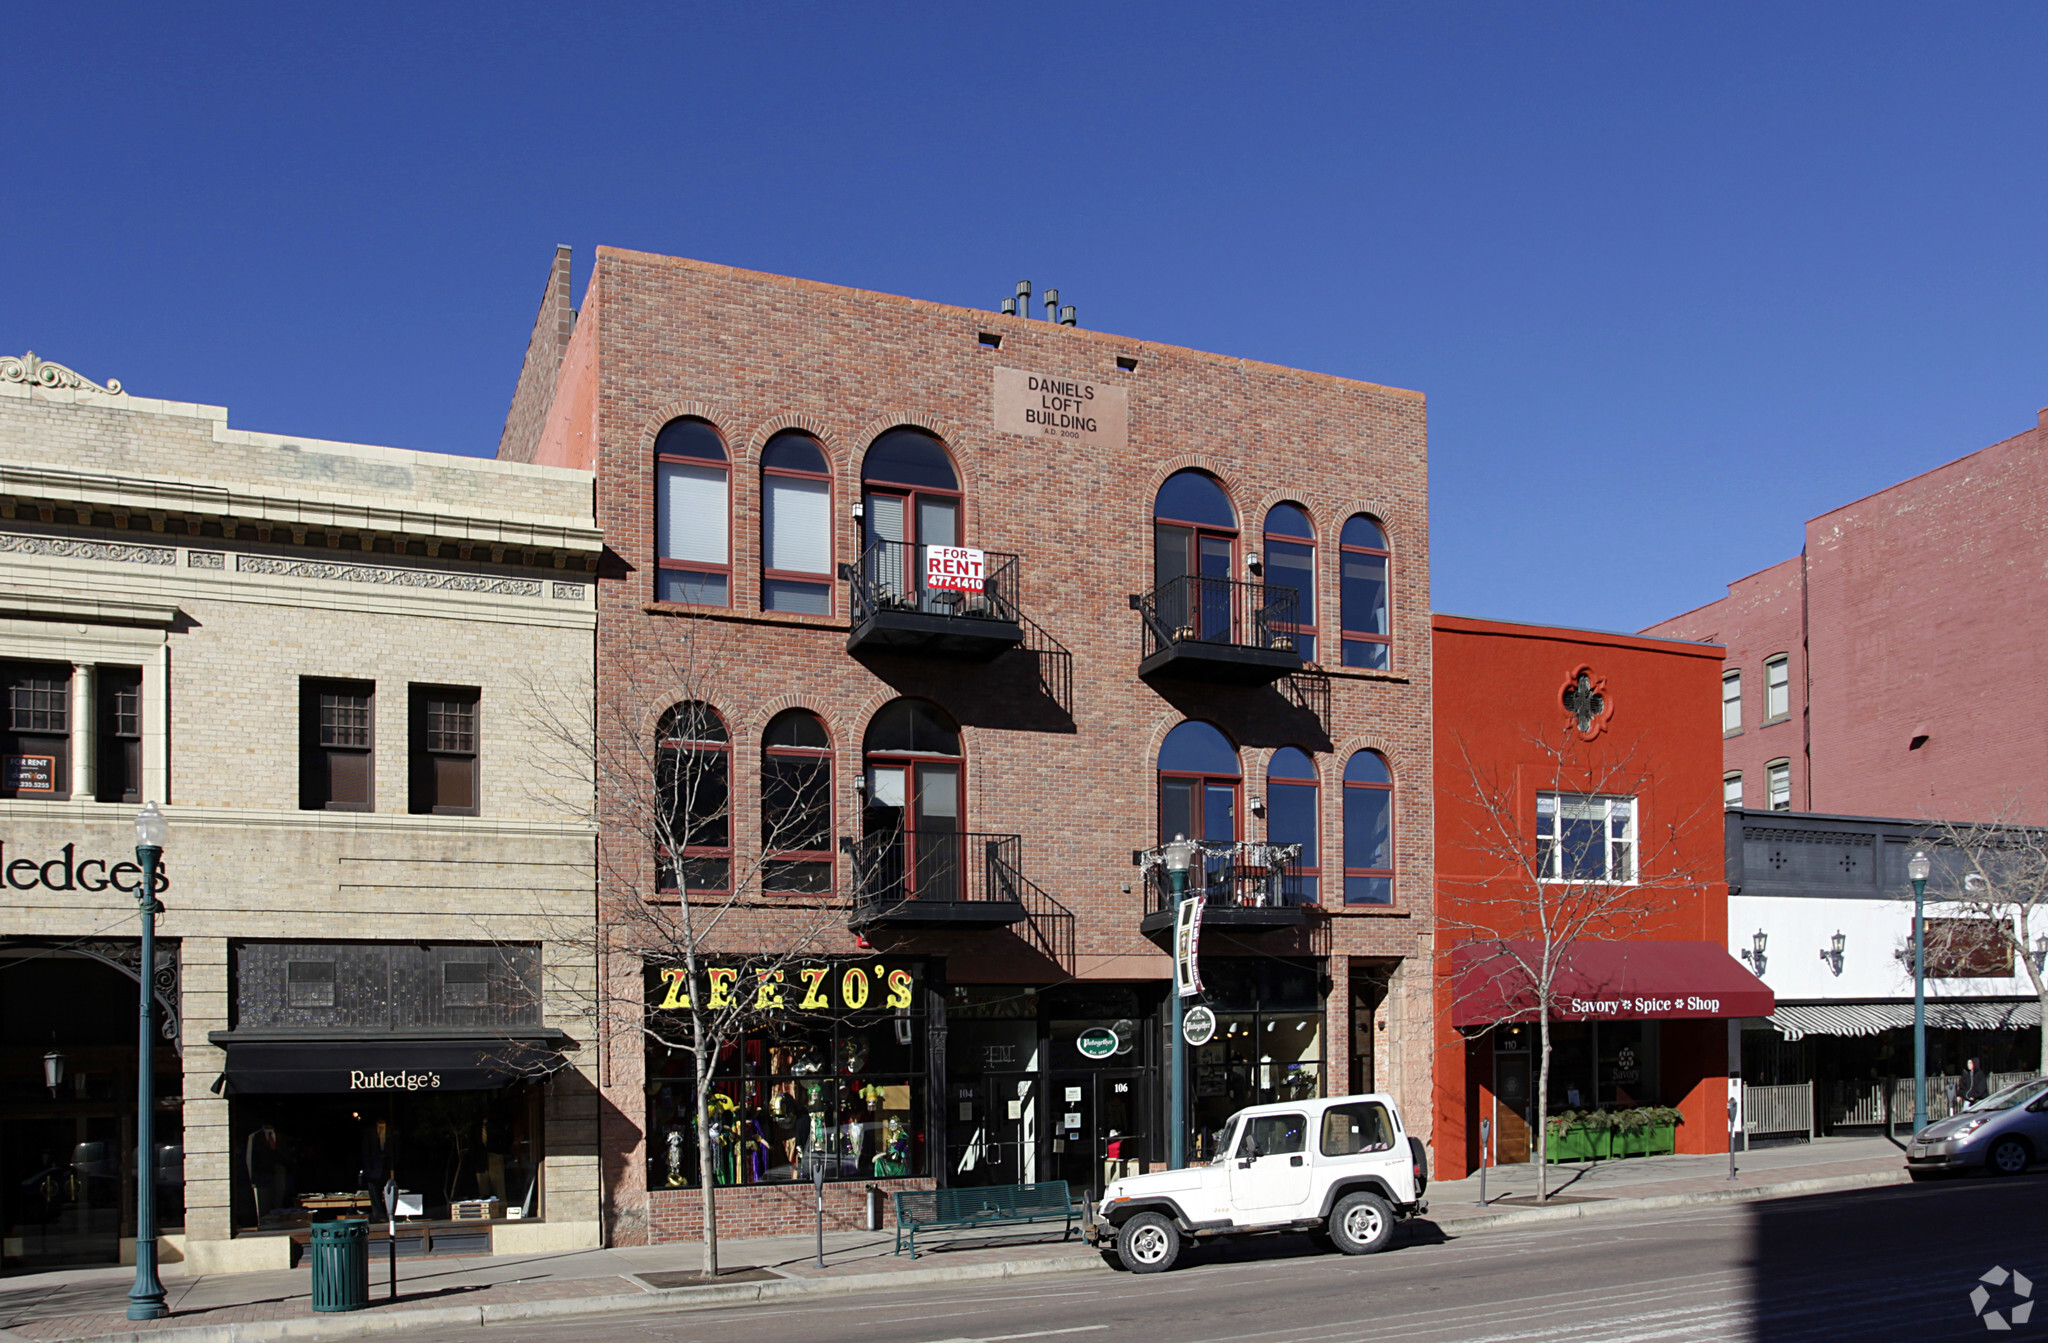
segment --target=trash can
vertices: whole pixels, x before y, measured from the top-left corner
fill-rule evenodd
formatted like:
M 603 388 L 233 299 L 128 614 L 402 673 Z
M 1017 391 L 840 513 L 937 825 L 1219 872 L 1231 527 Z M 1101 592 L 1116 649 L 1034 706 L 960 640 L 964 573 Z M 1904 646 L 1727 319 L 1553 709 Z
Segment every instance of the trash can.
M 368 1303 L 367 1221 L 363 1219 L 338 1219 L 311 1224 L 311 1305 L 315 1312 L 342 1312 L 363 1309 Z
M 884 1193 L 879 1187 L 871 1185 L 866 1188 L 864 1225 L 866 1230 L 872 1232 L 884 1229 Z

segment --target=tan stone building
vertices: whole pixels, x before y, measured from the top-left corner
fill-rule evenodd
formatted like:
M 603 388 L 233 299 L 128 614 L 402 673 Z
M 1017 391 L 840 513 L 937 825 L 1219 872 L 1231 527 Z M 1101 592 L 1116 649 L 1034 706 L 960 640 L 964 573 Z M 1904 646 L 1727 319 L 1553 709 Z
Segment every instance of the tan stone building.
M 309 1219 L 332 1211 L 380 1214 L 386 1177 L 442 1248 L 527 1249 L 596 1245 L 601 1221 L 587 931 L 595 877 L 587 742 L 597 555 L 590 472 L 235 431 L 222 408 L 135 397 L 31 357 L 0 360 L 0 1058 L 0 1212 L 6 1266 L 116 1260 L 133 1234 L 138 927 L 132 817 L 155 800 L 171 818 L 154 982 L 165 1032 L 158 1051 L 157 1176 L 168 1258 L 204 1271 L 285 1266 Z

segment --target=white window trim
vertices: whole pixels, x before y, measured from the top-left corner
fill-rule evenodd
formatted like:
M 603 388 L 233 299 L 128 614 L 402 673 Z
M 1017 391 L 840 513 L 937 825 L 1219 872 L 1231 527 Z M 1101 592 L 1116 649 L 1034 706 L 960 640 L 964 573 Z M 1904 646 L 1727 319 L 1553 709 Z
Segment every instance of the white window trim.
M 1745 798 L 1743 771 L 1731 771 L 1723 775 L 1724 791 L 1724 809 L 1734 809 L 1743 807 Z M 1735 796 L 1732 802 L 1728 800 L 1728 790 L 1732 784 L 1735 790 Z
M 1761 723 L 1768 724 L 1791 718 L 1790 680 L 1789 675 L 1789 654 L 1781 654 L 1767 660 L 1764 665 L 1765 672 L 1763 716 Z M 1784 709 L 1773 714 L 1771 703 L 1773 690 L 1772 671 L 1782 671 L 1784 675 L 1782 687 L 1785 703 Z
M 1765 808 L 1769 810 L 1791 810 L 1791 798 L 1792 790 L 1790 758 L 1783 758 L 1765 763 Z M 1774 777 L 1781 772 L 1785 782 L 1785 796 L 1786 804 L 1782 809 L 1776 806 L 1772 799 Z
M 1549 841 L 1548 859 L 1542 863 L 1544 871 L 1539 872 L 1539 881 L 1545 884 L 1600 886 L 1634 886 L 1640 882 L 1640 799 L 1632 796 L 1579 794 L 1545 791 L 1538 793 L 1537 836 L 1540 856 L 1544 842 Z M 1557 803 L 1565 798 L 1606 803 L 1603 846 L 1603 872 L 1612 873 L 1615 867 L 1615 844 L 1627 846 L 1631 874 L 1627 877 L 1574 878 L 1555 874 L 1561 863 L 1562 848 L 1557 842 L 1555 823 L 1558 814 Z M 1614 832 L 1613 815 L 1615 803 L 1628 804 L 1627 833 L 1617 836 Z M 1543 804 L 1548 799 L 1551 803 L 1552 832 L 1545 834 Z
M 1731 735 L 1742 730 L 1741 673 L 1739 669 L 1725 672 L 1722 681 L 1722 729 L 1725 735 Z M 1728 690 L 1732 687 L 1735 692 L 1731 698 Z

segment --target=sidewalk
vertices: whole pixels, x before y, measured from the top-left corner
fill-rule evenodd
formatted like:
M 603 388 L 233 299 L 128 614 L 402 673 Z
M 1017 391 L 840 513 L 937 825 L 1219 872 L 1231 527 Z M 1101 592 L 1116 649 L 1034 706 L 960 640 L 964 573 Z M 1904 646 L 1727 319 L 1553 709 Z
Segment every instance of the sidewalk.
M 137 1324 L 124 1318 L 133 1269 L 101 1268 L 0 1277 L 0 1341 L 92 1339 L 210 1328 L 224 1341 L 234 1332 L 275 1337 L 281 1322 L 297 1322 L 296 1337 L 359 1335 L 401 1325 L 404 1312 L 437 1310 L 433 1323 L 447 1326 L 446 1307 L 460 1307 L 471 1324 L 523 1315 L 660 1308 L 702 1293 L 701 1250 L 695 1243 L 529 1256 L 440 1257 L 399 1261 L 399 1298 L 387 1300 L 387 1262 L 372 1256 L 370 1310 L 315 1318 L 309 1307 L 310 1271 L 187 1277 L 173 1264 L 162 1275 L 172 1315 L 164 1321 Z M 1429 1221 L 1454 1235 L 1491 1225 L 1628 1210 L 1644 1199 L 1683 1201 L 1798 1193 L 1904 1180 L 1900 1149 L 1881 1139 L 1835 1139 L 1738 1155 L 1739 1179 L 1727 1180 L 1727 1157 L 1654 1157 L 1552 1167 L 1553 1190 L 1571 1201 L 1540 1209 L 1523 1201 L 1535 1191 L 1535 1170 L 1529 1166 L 1495 1168 L 1487 1174 L 1487 1205 L 1478 1203 L 1478 1178 L 1435 1184 L 1428 1189 Z M 938 1241 L 916 1260 L 892 1254 L 894 1233 L 827 1233 L 827 1268 L 813 1267 L 814 1236 L 795 1235 L 722 1242 L 720 1287 L 842 1280 L 847 1291 L 939 1280 L 1067 1271 L 1108 1271 L 1097 1251 L 1022 1227 L 1015 1236 Z

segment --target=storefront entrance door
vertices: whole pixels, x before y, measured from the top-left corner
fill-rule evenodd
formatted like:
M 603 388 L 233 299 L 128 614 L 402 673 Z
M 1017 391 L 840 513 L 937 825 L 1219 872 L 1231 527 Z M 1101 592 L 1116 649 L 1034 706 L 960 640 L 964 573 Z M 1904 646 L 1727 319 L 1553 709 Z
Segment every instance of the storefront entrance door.
M 1496 1124 L 1496 1149 L 1498 1162 L 1502 1164 L 1526 1163 L 1531 1157 L 1531 1133 L 1529 1112 L 1532 1096 L 1529 1053 L 1497 1054 L 1495 1060 L 1495 1079 L 1496 1113 L 1490 1116 Z
M 1144 1070 L 1115 1069 L 1086 1072 L 1059 1072 L 1052 1075 L 1047 1105 L 1051 1139 L 1044 1179 L 1066 1179 L 1071 1193 L 1097 1202 L 1110 1179 L 1141 1171 L 1145 1137 Z
M 0 1181 L 4 1181 L 9 1261 L 27 1264 L 118 1263 L 126 1183 L 122 1178 L 127 1147 L 122 1117 L 110 1114 L 12 1119 L 5 1127 L 5 1151 L 0 1153 Z
M 991 1072 L 977 1082 L 954 1087 L 956 1113 L 948 1127 L 953 1135 L 948 1183 L 957 1187 L 1028 1183 L 1036 1181 L 1041 1128 L 1040 1101 L 1041 1082 L 1035 1072 Z

